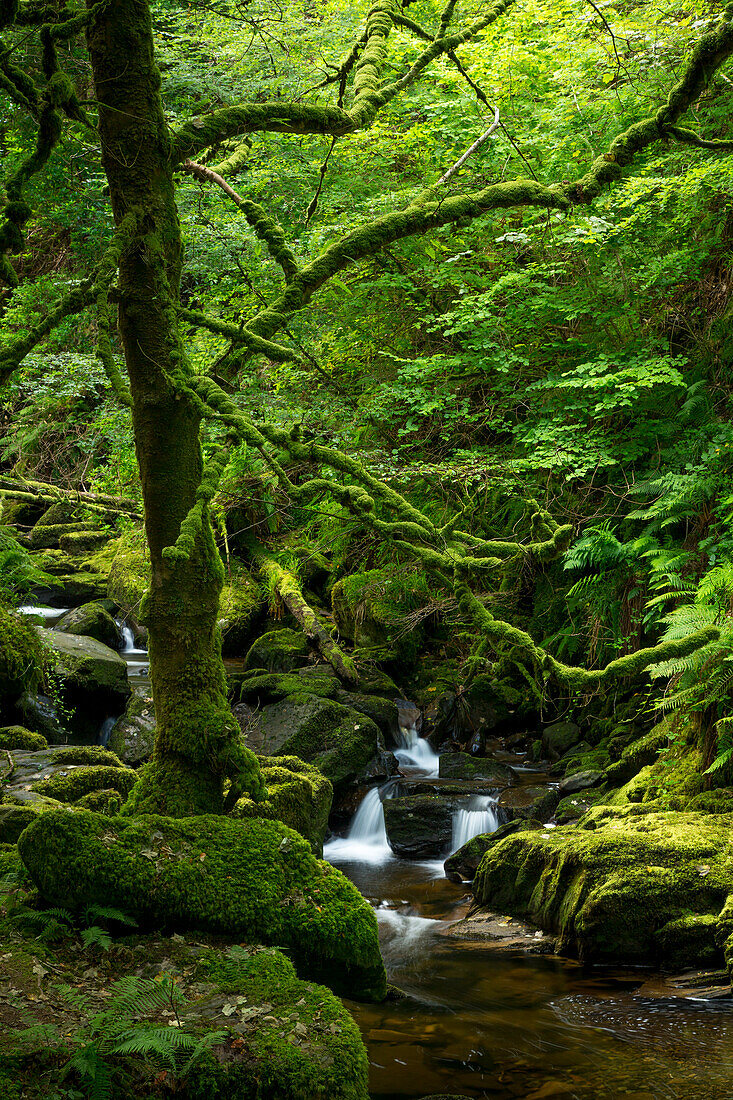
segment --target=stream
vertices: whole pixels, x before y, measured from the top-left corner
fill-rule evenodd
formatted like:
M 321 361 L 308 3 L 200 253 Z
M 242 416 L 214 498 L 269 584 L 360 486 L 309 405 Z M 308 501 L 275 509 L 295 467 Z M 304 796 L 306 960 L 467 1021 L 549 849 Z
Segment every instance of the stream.
M 729 1100 L 733 1079 L 733 1007 L 730 1002 L 663 996 L 647 971 L 610 971 L 551 956 L 512 952 L 479 942 L 448 937 L 449 926 L 466 913 L 470 899 L 467 886 L 450 882 L 444 876 L 442 860 L 424 862 L 401 859 L 392 853 L 385 828 L 382 801 L 396 792 L 399 782 L 393 779 L 369 791 L 354 816 L 346 836 L 331 839 L 324 849 L 324 857 L 344 871 L 375 908 L 388 977 L 406 996 L 376 1006 L 347 1002 L 362 1032 L 369 1056 L 372 1100 L 394 1100 L 448 1094 L 476 1098 L 522 1098 L 526 1100 L 616 1100 L 621 1097 L 637 1100 Z M 495 830 L 499 823 L 495 798 L 474 795 L 465 808 L 454 812 L 451 852 L 477 834 Z M 439 759 L 414 729 L 402 730 L 400 747 L 395 751 L 405 776 L 436 776 Z
M 369 790 L 356 811 L 345 836 L 330 838 L 323 855 L 352 880 L 375 909 L 388 979 L 405 994 L 375 1006 L 346 1001 L 361 1030 L 369 1055 L 372 1100 L 410 1100 L 438 1094 L 474 1098 L 519 1098 L 529 1100 L 729 1100 L 733 1084 L 733 1001 L 677 997 L 651 971 L 587 967 L 570 960 L 450 936 L 451 925 L 466 915 L 471 900 L 468 885 L 451 883 L 444 875 L 443 858 L 423 861 L 398 858 L 389 846 L 382 801 L 399 793 L 400 781 L 436 780 L 440 759 L 413 724 L 401 727 L 394 753 L 399 763 L 399 776 Z M 496 795 L 472 793 L 469 782 L 465 803 L 453 811 L 450 853 L 475 836 L 496 830 L 500 821 Z M 121 621 L 122 648 L 133 691 L 149 693 L 148 651 L 136 647 L 132 630 Z M 500 754 L 514 768 L 519 784 L 548 780 L 515 756 Z M 19 609 L 52 628 L 65 610 L 30 606 Z M 224 662 L 236 671 L 241 661 Z

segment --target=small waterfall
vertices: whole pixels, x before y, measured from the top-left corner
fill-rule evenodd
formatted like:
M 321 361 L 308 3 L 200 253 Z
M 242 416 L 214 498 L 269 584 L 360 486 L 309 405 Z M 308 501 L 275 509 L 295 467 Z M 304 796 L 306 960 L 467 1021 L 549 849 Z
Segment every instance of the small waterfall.
M 383 808 L 379 788 L 372 788 L 366 795 L 353 819 L 347 837 L 334 839 L 324 847 L 324 857 L 330 861 L 356 861 L 375 864 L 384 862 L 393 856 L 387 838 Z M 387 783 L 385 787 L 393 786 Z
M 427 776 L 438 776 L 439 756 L 434 752 L 426 739 L 420 737 L 416 726 L 400 727 L 399 734 L 399 746 L 395 752 L 396 757 L 401 765 L 419 769 Z
M 452 831 L 451 852 L 453 853 L 476 836 L 495 831 L 498 827 L 499 823 L 496 807 L 497 801 L 494 797 L 478 795 L 471 799 L 466 809 L 459 809 L 454 812 L 452 822 Z
M 112 730 L 117 720 L 115 717 L 108 717 L 103 722 L 100 728 L 98 739 L 98 744 L 106 748 L 109 742 Z
M 132 629 L 124 623 L 120 623 L 119 627 L 122 639 L 121 653 L 130 653 L 135 651 L 135 641 Z

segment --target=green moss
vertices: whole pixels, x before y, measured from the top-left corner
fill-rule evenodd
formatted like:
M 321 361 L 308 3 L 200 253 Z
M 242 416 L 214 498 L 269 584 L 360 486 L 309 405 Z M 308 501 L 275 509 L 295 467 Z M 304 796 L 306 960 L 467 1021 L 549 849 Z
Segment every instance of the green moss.
M 424 571 L 403 569 L 392 573 L 382 570 L 373 570 L 349 576 L 338 581 L 332 588 L 332 605 L 335 622 L 341 634 L 360 648 L 387 646 L 399 665 L 409 669 L 415 664 L 423 634 L 421 628 L 406 629 L 406 620 L 409 613 L 423 607 L 430 602 L 431 596 Z
M 4 699 L 10 700 L 20 695 L 25 691 L 35 692 L 41 682 L 47 659 L 46 651 L 36 630 L 28 621 L 0 606 L 0 702 Z
M 22 859 L 38 888 L 51 903 L 74 909 L 100 903 L 132 914 L 143 927 L 197 929 L 250 941 L 282 945 L 290 951 L 299 970 L 355 998 L 382 999 L 386 993 L 386 979 L 380 954 L 375 913 L 354 887 L 336 868 L 315 859 L 306 840 L 279 822 L 257 819 L 237 821 L 214 815 L 176 820 L 162 817 L 112 818 L 80 810 L 42 813 L 18 841 Z
M 265 1003 L 272 1007 L 267 1022 L 261 1021 L 255 1032 L 248 1031 L 246 1053 L 237 1059 L 236 1047 L 229 1050 L 226 1058 L 211 1057 L 202 1062 L 186 1080 L 186 1094 L 189 1100 L 230 1100 L 234 1097 L 256 1096 L 261 1100 L 368 1100 L 368 1064 L 358 1027 L 338 999 L 326 989 L 299 981 L 291 964 L 281 953 L 271 950 L 248 951 L 237 947 L 205 954 L 200 963 L 201 976 L 227 992 L 231 1001 L 238 995 L 246 999 L 246 1005 Z
M 92 791 L 77 799 L 75 804 L 82 808 L 111 817 L 119 814 L 124 799 L 117 790 L 106 788 Z
M 40 794 L 53 798 L 65 803 L 73 803 L 93 791 L 114 790 L 127 797 L 138 780 L 137 772 L 117 766 L 96 766 L 75 768 L 66 775 L 58 774 L 33 784 L 33 789 Z
M 663 962 L 663 938 L 656 936 L 669 923 L 691 915 L 708 918 L 717 915 L 733 885 L 732 816 L 714 816 L 697 813 L 653 812 L 639 805 L 618 809 L 598 805 L 587 812 L 576 825 L 506 838 L 485 855 L 474 882 L 474 895 L 483 904 L 531 919 L 540 926 L 559 933 L 559 950 L 575 950 L 586 960 L 622 963 Z M 696 932 L 675 950 L 675 965 L 707 965 L 711 956 L 709 943 Z
M 141 529 L 134 529 L 106 547 L 96 558 L 103 557 L 106 563 L 110 560 L 107 587 L 108 595 L 117 602 L 124 611 L 129 612 L 139 610 L 140 604 L 150 582 L 150 560 L 143 534 Z
M 237 656 L 243 653 L 252 638 L 253 633 L 261 619 L 265 608 L 263 596 L 260 587 L 248 572 L 239 569 L 222 589 L 219 604 L 220 625 L 222 633 L 222 650 L 225 656 Z
M 11 750 L 40 751 L 48 748 L 48 743 L 42 735 L 28 730 L 21 726 L 9 726 L 0 728 L 0 750 Z
M 123 768 L 123 764 L 117 755 L 101 746 L 89 745 L 81 745 L 79 746 L 71 746 L 54 749 L 52 758 L 54 763 L 69 765 L 105 765 L 111 767 Z
M 306 692 L 320 698 L 333 698 L 339 690 L 339 682 L 332 676 L 300 676 L 293 674 L 262 673 L 255 670 L 255 674 L 242 676 L 236 675 L 230 678 L 230 697 L 253 706 L 264 705 L 282 700 L 289 696 Z
M 38 812 L 34 806 L 26 804 L 20 805 L 9 802 L 2 802 L 0 806 L 0 844 L 15 844 L 23 831 L 35 818 Z
M 259 760 L 262 776 L 266 784 L 268 793 L 267 800 L 257 803 L 247 798 L 238 800 L 231 814 L 234 818 L 259 817 L 279 820 L 297 831 L 309 841 L 315 854 L 320 857 L 331 807 L 333 788 L 329 780 L 317 769 L 294 756 L 270 757 L 260 756 Z
M 245 669 L 265 668 L 272 673 L 288 673 L 307 664 L 310 650 L 307 640 L 303 632 L 286 628 L 266 633 L 257 639 L 250 648 L 245 658 Z

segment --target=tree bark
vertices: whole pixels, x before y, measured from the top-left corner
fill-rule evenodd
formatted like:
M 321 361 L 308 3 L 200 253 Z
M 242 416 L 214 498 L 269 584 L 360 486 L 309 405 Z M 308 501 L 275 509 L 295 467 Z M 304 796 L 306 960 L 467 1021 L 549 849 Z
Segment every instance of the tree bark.
M 137 231 L 121 254 L 119 269 L 119 327 L 130 383 L 135 444 L 141 480 L 153 578 L 140 614 L 149 631 L 150 667 L 157 722 L 155 753 L 126 808 L 138 812 L 158 812 L 174 816 L 223 810 L 225 778 L 232 780 L 231 796 L 247 789 L 254 798 L 262 795 L 262 785 L 256 758 L 241 746 L 238 727 L 228 707 L 217 620 L 224 571 L 213 539 L 208 506 L 205 502 L 191 550 L 185 559 L 165 557 L 164 550 L 176 543 L 183 522 L 195 504 L 203 473 L 197 406 L 186 385 L 189 369 L 175 319 L 183 248 L 176 206 L 170 140 L 159 93 L 160 77 L 155 61 L 148 0 L 111 0 L 96 11 L 87 34 L 98 104 L 101 149 L 116 226 L 129 214 L 137 217 Z

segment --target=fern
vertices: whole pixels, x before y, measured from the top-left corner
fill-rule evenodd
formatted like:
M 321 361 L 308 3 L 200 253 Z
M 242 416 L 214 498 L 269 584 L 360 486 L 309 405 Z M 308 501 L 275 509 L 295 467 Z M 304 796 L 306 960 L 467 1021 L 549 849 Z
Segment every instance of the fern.
M 733 718 L 728 717 L 719 720 L 716 724 L 717 735 L 716 756 L 704 775 L 715 775 L 725 770 L 733 760 Z

